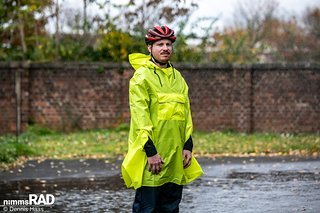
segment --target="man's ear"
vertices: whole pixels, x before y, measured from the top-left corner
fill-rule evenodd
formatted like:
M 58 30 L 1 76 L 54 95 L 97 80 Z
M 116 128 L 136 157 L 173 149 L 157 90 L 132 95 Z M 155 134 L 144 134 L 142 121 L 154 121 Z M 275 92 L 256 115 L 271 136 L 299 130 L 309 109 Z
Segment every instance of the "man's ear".
M 150 54 L 152 50 L 152 45 L 149 44 L 147 47 L 149 52 Z

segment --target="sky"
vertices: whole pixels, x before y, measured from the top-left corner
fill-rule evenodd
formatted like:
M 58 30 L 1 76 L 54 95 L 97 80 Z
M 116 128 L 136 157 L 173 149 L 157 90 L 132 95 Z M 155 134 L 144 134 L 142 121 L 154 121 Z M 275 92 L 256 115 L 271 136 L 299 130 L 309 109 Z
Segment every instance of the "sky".
M 238 7 L 238 5 L 246 1 L 247 0 L 199 0 L 195 2 L 198 2 L 199 7 L 193 14 L 190 21 L 196 20 L 196 17 L 203 16 L 218 16 L 219 18 L 216 23 L 216 27 L 222 28 L 228 25 L 232 24 L 233 19 L 235 11 Z M 297 15 L 301 15 L 304 10 L 308 7 L 312 7 L 316 6 L 320 7 L 320 0 L 276 0 L 279 4 L 279 9 L 281 14 L 292 15 L 296 14 Z M 260 1 L 258 0 L 252 0 L 255 1 Z
M 190 18 L 189 23 L 193 23 L 200 17 L 218 17 L 218 20 L 214 23 L 213 27 L 217 30 L 223 30 L 224 27 L 229 26 L 233 24 L 235 11 L 240 6 L 238 5 L 249 1 L 247 0 L 195 0 L 199 7 L 192 15 Z M 280 14 L 284 14 L 289 17 L 294 15 L 295 16 L 300 16 L 305 11 L 307 7 L 312 7 L 316 6 L 320 7 L 320 0 L 275 0 L 279 3 L 279 7 L 278 7 Z M 60 0 L 58 1 L 64 5 L 68 5 L 69 8 L 78 8 L 82 10 L 82 0 Z M 121 3 L 126 3 L 130 0 L 110 0 L 110 1 L 118 4 Z M 97 10 L 93 8 L 88 8 L 89 12 Z M 261 0 L 250 0 L 253 2 Z M 188 26 L 191 28 L 191 25 Z

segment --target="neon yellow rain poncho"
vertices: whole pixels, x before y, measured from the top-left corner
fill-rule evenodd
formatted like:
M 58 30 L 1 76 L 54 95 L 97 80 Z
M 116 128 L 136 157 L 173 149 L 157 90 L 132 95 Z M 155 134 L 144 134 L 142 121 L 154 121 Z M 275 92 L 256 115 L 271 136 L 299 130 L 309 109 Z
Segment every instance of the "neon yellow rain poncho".
M 168 68 L 160 68 L 150 61 L 150 55 L 136 53 L 129 56 L 129 60 L 132 66 L 136 71 L 130 81 L 129 92 L 129 97 L 131 117 L 130 131 L 128 145 L 128 152 L 122 164 L 122 175 L 127 187 L 133 187 L 136 189 L 142 186 L 160 186 L 168 182 L 172 182 L 180 185 L 184 185 L 194 180 L 203 174 L 202 168 L 193 156 L 189 168 L 183 169 L 183 157 L 182 155 L 184 143 L 188 140 L 192 133 L 193 128 L 188 95 L 188 87 L 180 72 L 175 69 L 171 66 Z M 152 141 L 164 162 L 160 174 L 153 174 L 148 171 L 147 157 L 143 147 L 148 140 L 148 136 Z

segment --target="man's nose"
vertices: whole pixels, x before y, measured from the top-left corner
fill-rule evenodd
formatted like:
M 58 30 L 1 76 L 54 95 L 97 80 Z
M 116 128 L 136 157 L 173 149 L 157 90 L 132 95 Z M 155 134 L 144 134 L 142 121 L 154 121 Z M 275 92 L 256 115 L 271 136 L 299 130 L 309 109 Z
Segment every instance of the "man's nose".
M 163 49 L 166 50 L 170 49 L 169 48 L 168 45 L 163 45 Z

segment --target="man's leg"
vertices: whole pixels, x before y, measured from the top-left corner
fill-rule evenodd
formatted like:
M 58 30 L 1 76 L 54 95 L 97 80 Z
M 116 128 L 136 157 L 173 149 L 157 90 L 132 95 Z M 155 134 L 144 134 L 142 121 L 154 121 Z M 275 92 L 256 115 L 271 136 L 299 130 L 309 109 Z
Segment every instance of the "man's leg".
M 167 183 L 162 186 L 161 186 L 159 190 L 160 192 L 159 196 L 160 204 L 160 212 L 173 213 L 179 212 L 179 206 L 182 196 L 183 185 L 179 185 L 172 183 Z
M 157 212 L 158 204 L 159 192 L 158 187 L 152 187 L 142 186 L 136 190 L 135 199 L 133 205 L 133 213 L 144 213 Z

